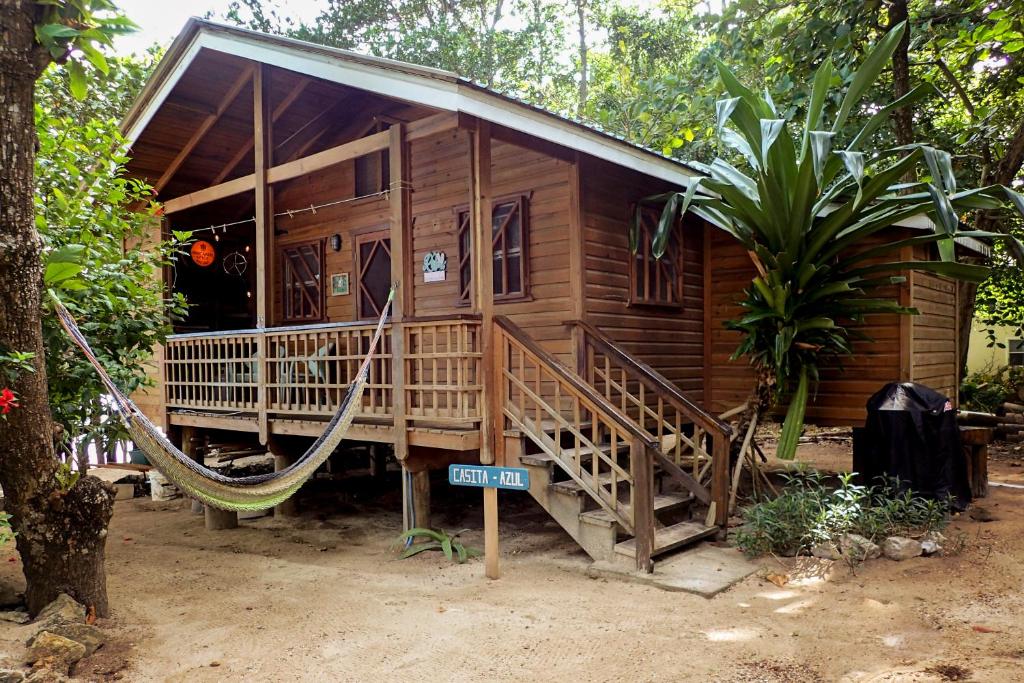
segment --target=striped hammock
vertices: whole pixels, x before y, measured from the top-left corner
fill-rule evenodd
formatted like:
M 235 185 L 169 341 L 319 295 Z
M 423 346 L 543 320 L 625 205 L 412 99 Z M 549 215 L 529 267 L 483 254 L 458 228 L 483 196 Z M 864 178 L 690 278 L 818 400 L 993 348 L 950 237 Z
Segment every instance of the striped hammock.
M 358 409 L 367 380 L 370 361 L 380 340 L 394 293 L 393 289 L 385 305 L 367 353 L 338 410 L 323 433 L 301 457 L 285 469 L 271 473 L 234 478 L 225 476 L 204 466 L 175 447 L 126 395 L 115 384 L 98 360 L 70 312 L 53 296 L 56 314 L 62 326 L 95 369 L 114 401 L 117 412 L 125 424 L 136 447 L 143 451 L 154 466 L 186 494 L 216 508 L 232 511 L 263 510 L 279 504 L 294 494 L 334 451 L 343 439 Z

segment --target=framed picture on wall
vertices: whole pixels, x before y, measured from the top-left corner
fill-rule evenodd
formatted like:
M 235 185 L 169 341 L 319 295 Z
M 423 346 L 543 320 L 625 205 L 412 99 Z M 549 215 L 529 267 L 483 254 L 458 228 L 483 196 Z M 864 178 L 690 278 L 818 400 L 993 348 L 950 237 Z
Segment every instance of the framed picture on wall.
M 350 295 L 350 282 L 349 273 L 340 273 L 331 275 L 331 295 L 333 296 Z

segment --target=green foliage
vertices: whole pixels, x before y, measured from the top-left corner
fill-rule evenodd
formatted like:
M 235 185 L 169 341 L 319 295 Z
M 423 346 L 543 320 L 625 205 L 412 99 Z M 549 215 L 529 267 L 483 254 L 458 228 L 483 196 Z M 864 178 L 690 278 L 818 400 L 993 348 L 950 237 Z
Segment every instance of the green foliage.
M 460 564 L 464 563 L 471 557 L 475 557 L 480 555 L 478 550 L 463 545 L 457 538 L 467 530 L 462 530 L 453 534 L 440 531 L 422 528 L 413 528 L 400 535 L 396 542 L 397 545 L 404 546 L 407 541 L 422 537 L 427 540 L 420 542 L 414 542 L 403 549 L 399 555 L 400 559 L 406 559 L 425 551 L 440 550 L 449 561 L 455 560 Z
M 914 103 L 930 90 L 919 86 L 899 101 L 882 106 L 856 130 L 845 132 L 850 114 L 866 105 L 861 101 L 888 63 L 903 32 L 893 29 L 867 54 L 841 99 L 832 92 L 839 73 L 827 58 L 815 75 L 801 126 L 791 133 L 792 119 L 768 97 L 753 93 L 722 63 L 717 68 L 729 96 L 717 102 L 717 137 L 742 160 L 739 166 L 717 157 L 707 169 L 708 177 L 696 180 L 686 192 L 651 197 L 644 201 L 664 208 L 652 248 L 660 256 L 680 216 L 689 210 L 737 239 L 749 253 L 757 274 L 745 292 L 743 316 L 727 325 L 743 335 L 734 357 L 747 356 L 759 380 L 754 392 L 762 412 L 794 389 L 777 455 L 785 460 L 794 456 L 807 402 L 822 363 L 851 353 L 849 323 L 877 313 L 913 314 L 884 292 L 884 288 L 903 281 L 905 270 L 917 270 L 977 282 L 988 276 L 987 268 L 954 261 L 954 238 L 964 236 L 996 238 L 994 233 L 960 230 L 959 212 L 1014 207 L 1024 212 L 1024 197 L 1004 186 L 958 190 L 948 153 L 922 144 L 875 150 L 868 143 L 898 105 Z M 908 238 L 887 235 L 882 231 L 915 216 L 928 216 L 935 231 Z M 940 260 L 902 261 L 901 250 L 920 245 L 937 247 Z M 840 104 L 829 122 L 824 103 L 837 99 Z M 921 181 L 905 182 L 907 175 L 921 171 Z M 1020 243 L 1010 242 L 1022 254 Z M 639 209 L 632 230 L 637 230 Z
M 68 491 L 77 483 L 81 476 L 81 472 L 72 470 L 70 463 L 63 462 L 59 464 L 55 474 L 59 490 L 65 493 Z
M 945 527 L 949 507 L 948 502 L 931 500 L 915 495 L 911 490 L 902 490 L 897 480 L 891 480 L 877 486 L 862 486 L 853 483 L 854 474 L 839 475 L 837 486 L 831 488 L 823 475 L 812 469 L 785 476 L 786 485 L 777 497 L 762 500 L 742 510 L 744 524 L 737 533 L 735 539 L 738 546 L 749 555 L 775 554 L 786 556 L 805 554 L 817 543 L 837 543 L 841 535 L 855 533 L 877 541 L 893 535 L 914 536 Z
M 95 91 L 106 95 L 107 109 L 100 110 L 96 99 L 90 109 L 64 111 L 59 93 L 67 78 L 64 67 L 54 66 L 40 82 L 36 119 L 39 144 L 36 171 L 36 228 L 44 239 L 45 287 L 57 291 L 62 302 L 73 312 L 100 359 L 119 386 L 129 393 L 146 385 L 152 348 L 170 332 L 168 316 L 184 312 L 184 302 L 180 295 L 165 301 L 158 272 L 173 258 L 174 243 L 144 244 L 144 229 L 160 219 L 146 184 L 125 176 L 126 146 L 114 120 L 122 114 L 113 103 L 124 102 L 121 82 L 96 82 Z M 95 372 L 68 338 L 53 315 L 44 316 L 43 322 L 51 413 L 63 429 L 67 445 L 101 439 L 105 444 L 124 437 L 120 421 L 110 417 L 101 397 L 106 393 Z M 122 65 L 123 70 L 138 70 Z
M 88 91 L 88 76 L 85 68 L 86 63 L 104 75 L 108 74 L 110 68 L 106 57 L 100 49 L 113 47 L 113 37 L 137 30 L 137 26 L 118 12 L 116 4 L 110 0 L 36 0 L 40 15 L 35 24 L 36 40 L 49 51 L 52 61 L 66 65 L 69 90 L 76 100 L 84 100 Z
M 982 412 L 997 413 L 1005 401 L 1019 403 L 1024 400 L 1024 366 L 1004 366 L 993 371 L 989 370 L 973 373 L 963 380 L 959 395 L 961 404 L 965 409 Z
M 22 373 L 29 372 L 34 372 L 34 367 L 32 363 L 35 354 L 27 352 L 11 351 L 4 351 L 0 350 L 0 380 L 7 383 L 13 383 Z
M 0 545 L 4 545 L 13 540 L 16 534 L 12 531 L 10 521 L 13 516 L 5 512 L 0 512 Z

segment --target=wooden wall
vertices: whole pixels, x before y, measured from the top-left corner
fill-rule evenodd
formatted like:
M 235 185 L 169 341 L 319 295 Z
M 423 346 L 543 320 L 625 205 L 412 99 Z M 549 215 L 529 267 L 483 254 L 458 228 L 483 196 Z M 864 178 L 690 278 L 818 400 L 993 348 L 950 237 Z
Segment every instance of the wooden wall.
M 492 144 L 492 197 L 499 198 L 515 194 L 527 194 L 529 210 L 529 296 L 522 301 L 495 302 L 494 314 L 507 316 L 536 339 L 548 350 L 570 364 L 572 352 L 569 331 L 562 323 L 574 317 L 571 293 L 569 259 L 570 231 L 570 162 L 495 139 Z M 412 168 L 413 268 L 415 275 L 414 307 L 416 316 L 440 315 L 469 312 L 470 308 L 459 305 L 457 209 L 470 203 L 470 131 L 461 129 L 413 142 L 410 151 Z M 430 250 L 440 250 L 447 254 L 448 268 L 445 282 L 427 283 L 423 281 L 422 258 Z
M 584 317 L 621 345 L 623 349 L 641 359 L 679 386 L 693 401 L 703 404 L 704 326 L 704 297 L 703 230 L 700 222 L 687 220 L 683 230 L 684 254 L 684 304 L 681 310 L 629 304 L 629 252 L 628 236 L 631 203 L 664 189 L 642 175 L 594 159 L 585 159 L 581 168 L 583 207 L 583 239 L 585 282 Z
M 903 319 L 896 315 L 868 316 L 863 324 L 852 326 L 870 337 L 874 341 L 858 340 L 853 341 L 854 354 L 826 367 L 822 372 L 822 381 L 808 408 L 808 420 L 822 425 L 861 425 L 865 417 L 864 406 L 869 397 L 887 382 L 914 380 L 954 397 L 956 385 L 954 283 L 929 275 L 914 273 L 907 284 L 886 293 L 918 308 L 922 315 Z M 723 324 L 741 311 L 737 303 L 755 271 L 745 251 L 729 236 L 711 229 L 709 258 L 711 263 L 707 324 L 710 341 L 707 360 L 709 371 L 710 407 L 716 411 L 723 411 L 744 401 L 752 385 L 752 373 L 745 360 L 730 361 L 729 357 L 739 344 L 739 334 L 725 329 Z
M 957 339 L 957 289 L 955 281 L 927 273 L 912 273 L 911 304 L 921 314 L 910 319 L 913 341 L 910 372 L 913 381 L 924 384 L 956 400 L 959 384 Z M 928 257 L 925 246 L 918 246 L 915 251 L 915 258 L 923 259 Z

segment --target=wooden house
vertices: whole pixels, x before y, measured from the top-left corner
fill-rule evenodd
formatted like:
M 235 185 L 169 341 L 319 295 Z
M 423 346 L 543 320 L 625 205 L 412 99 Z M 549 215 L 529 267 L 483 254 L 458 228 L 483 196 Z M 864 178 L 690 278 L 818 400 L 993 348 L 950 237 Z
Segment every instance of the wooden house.
M 652 556 L 719 531 L 727 517 L 729 428 L 715 415 L 744 400 L 749 382 L 747 366 L 727 360 L 737 341 L 722 327 L 753 270 L 740 247 L 693 217 L 682 220 L 663 260 L 654 260 L 646 246 L 631 254 L 626 233 L 633 205 L 643 196 L 687 185 L 697 172 L 676 161 L 461 79 L 455 74 L 191 19 L 172 46 L 123 124 L 133 149 L 130 172 L 155 186 L 165 209 L 162 231 L 193 230 L 192 254 L 164 272 L 166 287 L 186 293 L 193 308 L 158 354 L 157 386 L 139 401 L 174 437 L 206 431 L 251 434 L 287 464 L 305 438 L 318 436 L 344 394 L 393 282 L 399 284 L 383 348 L 375 359 L 351 440 L 390 445 L 408 473 L 420 526 L 428 512 L 427 472 L 456 461 L 529 466 L 532 494 L 595 559 L 623 558 L 649 569 Z M 882 316 L 868 323 L 878 343 L 860 345 L 854 372 L 829 374 L 810 413 L 836 425 L 857 423 L 867 396 L 885 381 L 914 378 L 951 392 L 956 385 L 955 304 L 951 283 L 915 275 L 899 295 L 924 307 L 925 315 L 913 321 Z

